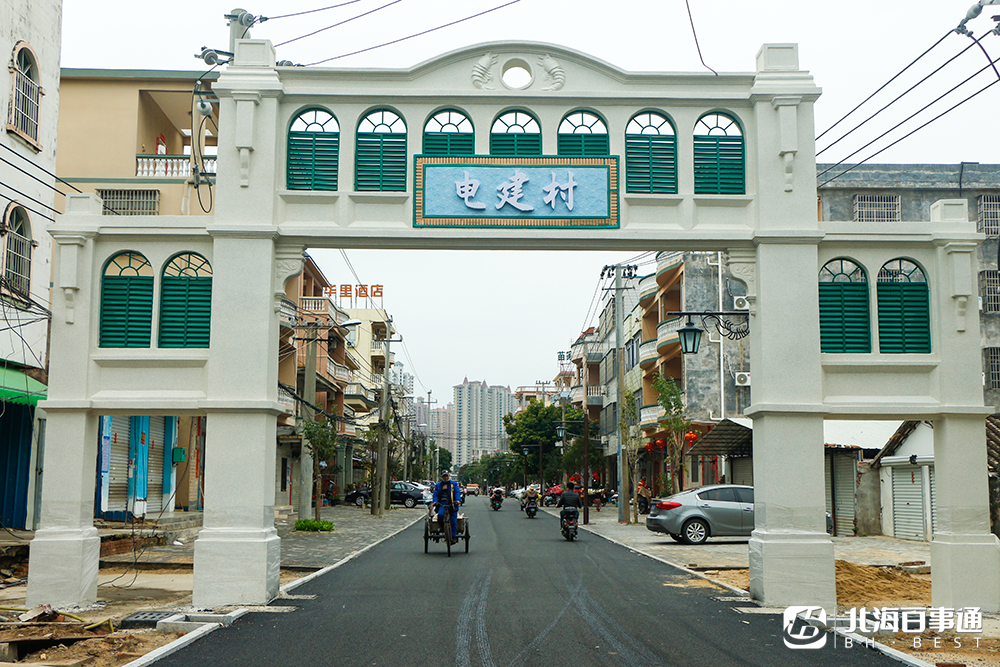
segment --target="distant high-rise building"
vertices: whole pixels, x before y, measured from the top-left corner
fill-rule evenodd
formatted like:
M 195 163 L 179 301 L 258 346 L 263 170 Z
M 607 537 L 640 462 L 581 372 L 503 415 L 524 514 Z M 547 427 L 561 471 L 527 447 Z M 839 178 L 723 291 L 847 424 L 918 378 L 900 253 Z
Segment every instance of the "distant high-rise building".
M 455 409 L 453 403 L 448 403 L 446 407 L 432 410 L 428 424 L 428 437 L 438 445 L 452 453 L 454 462 L 455 448 Z
M 484 382 L 476 381 L 470 382 L 466 377 L 462 384 L 454 386 L 455 424 L 453 460 L 456 467 L 478 459 L 484 454 L 506 450 L 506 436 L 503 426 L 503 416 L 514 411 L 517 404 L 508 386 L 490 386 Z

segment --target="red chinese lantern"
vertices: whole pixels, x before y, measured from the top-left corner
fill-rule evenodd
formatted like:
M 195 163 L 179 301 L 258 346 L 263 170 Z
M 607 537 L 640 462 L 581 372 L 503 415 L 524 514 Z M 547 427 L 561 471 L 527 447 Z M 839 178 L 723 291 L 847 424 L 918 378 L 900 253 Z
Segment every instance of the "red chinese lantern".
M 651 442 L 647 442 L 644 446 L 647 452 L 651 452 L 653 448 L 653 444 Z
M 660 449 L 661 451 L 665 450 L 666 446 L 666 440 L 662 439 L 657 439 L 655 443 L 656 447 Z
M 699 437 L 697 433 L 693 432 L 689 432 L 685 434 L 685 439 L 689 445 L 693 443 Z

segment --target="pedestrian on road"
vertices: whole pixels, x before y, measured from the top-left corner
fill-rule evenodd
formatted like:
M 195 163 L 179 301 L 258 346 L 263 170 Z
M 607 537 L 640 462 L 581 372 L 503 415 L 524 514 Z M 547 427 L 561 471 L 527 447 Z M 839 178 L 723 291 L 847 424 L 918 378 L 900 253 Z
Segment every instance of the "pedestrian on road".
M 458 530 L 457 519 L 458 511 L 461 504 L 461 494 L 458 483 L 451 480 L 449 470 L 444 470 L 441 474 L 441 481 L 435 487 L 433 493 L 433 501 L 437 504 L 439 520 L 443 523 L 445 512 L 448 510 L 451 528 L 452 543 L 458 543 L 457 534 Z

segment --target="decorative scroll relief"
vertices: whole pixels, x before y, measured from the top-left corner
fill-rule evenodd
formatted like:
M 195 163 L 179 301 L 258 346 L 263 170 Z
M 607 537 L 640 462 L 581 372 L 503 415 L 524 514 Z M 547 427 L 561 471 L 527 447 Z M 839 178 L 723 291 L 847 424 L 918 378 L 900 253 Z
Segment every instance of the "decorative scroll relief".
M 276 247 L 276 257 L 274 273 L 274 312 L 280 312 L 282 299 L 285 298 L 285 284 L 289 278 L 299 275 L 304 269 L 304 247 L 298 246 L 294 247 Z
M 493 90 L 494 86 L 490 85 L 493 79 L 492 68 L 497 64 L 497 55 L 490 53 L 485 53 L 473 66 L 471 76 L 472 83 L 476 88 L 486 90 Z
M 545 73 L 547 79 L 551 82 L 549 86 L 544 87 L 543 90 L 550 91 L 560 90 L 564 86 L 565 80 L 565 73 L 563 69 L 556 60 L 547 54 L 539 57 L 538 61 Z
M 756 293 L 757 289 L 756 280 L 756 251 L 752 249 L 729 249 L 726 262 L 728 269 L 734 278 L 745 285 L 747 292 L 746 297 L 750 305 L 750 313 L 755 315 Z

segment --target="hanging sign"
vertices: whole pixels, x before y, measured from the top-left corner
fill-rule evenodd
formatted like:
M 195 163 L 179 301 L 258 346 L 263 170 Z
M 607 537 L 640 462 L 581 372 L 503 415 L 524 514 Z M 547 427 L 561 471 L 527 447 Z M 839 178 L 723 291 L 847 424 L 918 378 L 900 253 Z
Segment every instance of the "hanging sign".
M 417 156 L 415 168 L 414 227 L 614 228 L 618 228 L 618 165 L 616 156 L 592 158 L 537 157 Z

